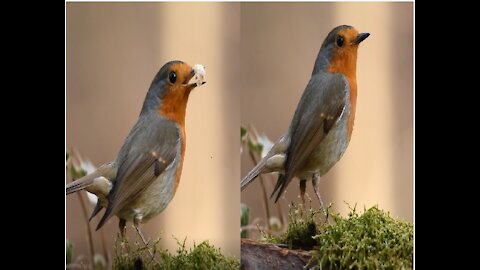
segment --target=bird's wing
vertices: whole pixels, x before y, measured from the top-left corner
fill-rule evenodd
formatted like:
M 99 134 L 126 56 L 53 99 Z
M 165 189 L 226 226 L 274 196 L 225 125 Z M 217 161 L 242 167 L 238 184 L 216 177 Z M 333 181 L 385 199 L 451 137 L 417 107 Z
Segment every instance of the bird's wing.
M 314 150 L 322 141 L 340 117 L 343 111 L 345 106 L 348 83 L 342 74 L 335 74 L 321 73 L 313 76 L 306 88 L 302 97 L 299 103 L 290 127 L 291 137 L 291 141 L 287 153 L 287 158 L 285 168 L 285 174 L 280 176 L 271 197 L 278 191 L 276 202 L 297 172 L 303 167 Z
M 97 227 L 97 231 L 116 212 L 136 199 L 141 192 L 149 186 L 168 166 L 172 164 L 179 153 L 180 133 L 178 126 L 175 122 L 154 115 L 145 117 L 138 122 L 132 130 L 120 152 L 118 157 L 119 169 L 112 189 L 108 197 L 108 206 L 103 217 Z M 149 122 L 147 129 L 145 124 L 141 124 L 140 121 Z

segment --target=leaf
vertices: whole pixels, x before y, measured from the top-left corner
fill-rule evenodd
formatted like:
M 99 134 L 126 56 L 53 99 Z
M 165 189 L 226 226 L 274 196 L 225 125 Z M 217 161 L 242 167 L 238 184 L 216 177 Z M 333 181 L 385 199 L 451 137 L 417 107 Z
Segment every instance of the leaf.
M 241 203 L 240 207 L 241 217 L 241 227 L 247 226 L 249 222 L 249 214 L 250 210 L 246 204 Z M 248 231 L 242 229 L 241 232 L 241 238 L 245 238 L 248 237 Z
M 86 175 L 86 171 L 82 170 L 84 169 L 79 168 L 77 169 L 72 163 L 72 166 L 70 168 L 70 172 L 73 180 L 79 179 L 80 178 Z
M 261 154 L 261 158 L 265 157 L 273 146 L 273 142 L 264 134 L 262 133 L 257 136 L 257 140 L 258 144 L 262 146 Z
M 247 144 L 249 150 L 250 151 L 258 155 L 259 156 L 261 156 L 262 152 L 262 148 L 263 148 L 261 144 L 256 143 L 249 139 L 247 143 Z
M 247 129 L 245 127 L 241 126 L 241 140 L 243 141 L 244 138 L 247 133 Z
M 241 226 L 245 226 L 248 225 L 249 219 L 249 214 L 250 210 L 249 208 L 246 204 L 242 203 L 241 204 L 240 206 L 241 210 Z

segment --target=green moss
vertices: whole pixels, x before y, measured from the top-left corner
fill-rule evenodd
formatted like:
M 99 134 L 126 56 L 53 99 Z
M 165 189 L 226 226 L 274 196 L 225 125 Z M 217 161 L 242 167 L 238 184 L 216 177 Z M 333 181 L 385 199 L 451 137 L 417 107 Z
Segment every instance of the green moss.
M 133 247 L 128 244 L 128 242 L 118 240 L 116 244 L 116 254 L 114 258 L 113 269 L 163 269 L 167 270 L 172 269 L 240 269 L 240 263 L 238 259 L 227 257 L 221 254 L 220 250 L 211 245 L 206 241 L 199 244 L 188 250 L 185 246 L 185 241 L 182 243 L 178 242 L 178 248 L 175 254 L 170 254 L 168 250 L 158 249 L 157 247 L 159 240 L 158 240 L 149 245 L 158 260 L 153 260 L 144 246 L 138 243 Z
M 312 254 L 318 260 L 319 266 L 337 269 L 342 269 L 347 267 L 353 269 L 411 269 L 413 266 L 413 225 L 408 223 L 391 218 L 387 213 L 375 206 L 367 210 L 360 216 L 355 209 L 351 209 L 348 218 L 342 218 L 339 214 L 332 215 L 336 224 L 332 226 L 327 226 L 323 232 L 315 237 L 320 249 Z
M 321 224 L 320 217 L 324 217 L 320 210 L 315 210 L 310 207 L 304 212 L 305 210 L 297 204 L 291 204 L 288 217 L 289 217 L 288 227 L 286 231 L 283 235 L 275 237 L 276 236 L 265 236 L 268 242 L 287 244 L 290 249 L 301 249 L 308 250 L 312 249 L 317 242 L 313 237 L 317 234 Z
M 318 221 L 318 217 L 323 215 L 318 211 L 316 212 L 310 209 L 305 218 L 298 218 L 298 206 L 291 206 L 289 226 L 285 234 L 277 238 L 270 237 L 268 241 L 278 242 L 286 244 L 291 248 L 298 248 L 313 247 L 312 254 L 312 262 L 316 261 L 319 269 L 413 269 L 413 224 L 391 218 L 388 213 L 375 206 L 363 212 L 360 216 L 354 207 L 346 219 L 337 214 L 332 214 L 334 225 L 329 225 Z M 317 234 L 312 237 L 314 229 Z M 316 225 L 312 229 L 312 223 Z

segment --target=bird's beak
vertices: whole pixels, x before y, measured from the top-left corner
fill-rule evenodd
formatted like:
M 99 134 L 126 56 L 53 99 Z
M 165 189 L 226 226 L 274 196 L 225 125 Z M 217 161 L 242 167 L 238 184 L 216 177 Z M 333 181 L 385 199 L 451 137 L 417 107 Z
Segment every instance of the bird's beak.
M 359 33 L 357 36 L 357 37 L 354 42 L 355 45 L 358 45 L 359 44 L 364 40 L 371 34 L 367 33 Z
M 206 76 L 205 69 L 203 65 L 198 65 L 198 64 L 193 67 L 191 72 L 187 76 L 185 81 L 187 85 L 186 86 L 187 88 L 192 89 L 198 86 L 200 86 L 206 83 Z

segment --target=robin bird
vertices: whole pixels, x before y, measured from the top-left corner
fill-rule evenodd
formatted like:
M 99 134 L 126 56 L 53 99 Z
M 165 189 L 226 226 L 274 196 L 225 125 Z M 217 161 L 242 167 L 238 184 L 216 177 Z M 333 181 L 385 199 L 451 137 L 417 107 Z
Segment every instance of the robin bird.
M 186 145 L 185 124 L 186 105 L 191 91 L 196 87 L 205 83 L 204 79 L 205 73 L 204 67 L 200 65 L 192 67 L 182 61 L 172 61 L 165 64 L 155 76 L 146 95 L 138 120 L 131 130 L 119 152 L 115 161 L 102 165 L 95 171 L 67 185 L 66 190 L 67 195 L 84 189 L 96 195 L 99 199 L 90 220 L 103 208 L 107 208 L 96 229 L 100 229 L 113 215 L 119 216 L 119 226 L 122 237 L 125 235 L 126 221 L 133 221 L 135 229 L 146 245 L 146 241 L 140 230 L 140 224 L 147 221 L 164 210 L 172 199 L 177 189 L 181 175 Z
M 327 214 L 319 193 L 318 188 L 320 177 L 326 174 L 340 159 L 345 152 L 351 138 L 354 123 L 357 93 L 356 73 L 357 51 L 360 43 L 368 37 L 370 33 L 359 33 L 353 26 L 343 25 L 335 28 L 328 34 L 323 43 L 317 56 L 311 77 L 297 106 L 295 113 L 288 130 L 272 147 L 268 154 L 240 181 L 242 190 L 261 173 L 279 172 L 279 176 L 271 196 L 272 198 L 276 193 L 275 203 L 295 176 L 300 179 L 300 192 L 303 204 L 306 186 L 306 180 L 311 177 L 314 190 L 325 215 Z

